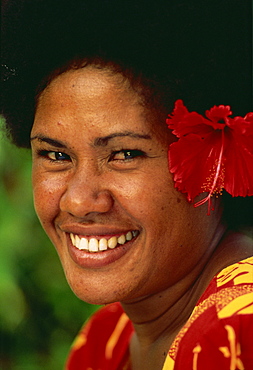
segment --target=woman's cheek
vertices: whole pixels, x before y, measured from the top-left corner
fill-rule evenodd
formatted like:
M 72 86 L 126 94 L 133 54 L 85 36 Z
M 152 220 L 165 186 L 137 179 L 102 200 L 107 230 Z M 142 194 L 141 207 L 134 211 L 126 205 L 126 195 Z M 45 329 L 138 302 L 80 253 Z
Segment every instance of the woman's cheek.
M 37 214 L 43 226 L 43 227 L 47 224 L 52 222 L 59 212 L 59 208 L 60 200 L 61 196 L 64 191 L 64 182 L 57 178 L 53 176 L 48 175 L 42 176 L 35 172 L 33 175 L 33 188 L 34 206 Z
M 138 214 L 141 209 L 142 211 L 145 207 L 145 203 L 143 201 L 147 201 L 147 196 L 149 197 L 150 193 L 150 189 L 147 185 L 147 179 L 143 176 L 131 175 L 133 176 L 114 176 L 114 178 L 110 180 L 109 185 L 110 183 L 110 190 L 116 202 L 121 205 L 124 209 L 128 209 L 130 213 Z
M 128 175 L 116 177 L 110 182 L 111 186 L 111 190 L 116 200 L 131 216 L 140 221 L 143 220 L 143 216 L 148 216 L 153 213 L 155 218 L 159 209 L 159 213 L 162 207 L 167 211 L 170 195 L 169 177 L 165 181 L 164 179 L 165 175 L 161 180 L 162 186 L 159 185 L 159 174 L 156 173 L 156 168 L 151 168 L 150 172 L 140 172 L 130 176 Z M 164 201 L 166 196 L 166 202 Z

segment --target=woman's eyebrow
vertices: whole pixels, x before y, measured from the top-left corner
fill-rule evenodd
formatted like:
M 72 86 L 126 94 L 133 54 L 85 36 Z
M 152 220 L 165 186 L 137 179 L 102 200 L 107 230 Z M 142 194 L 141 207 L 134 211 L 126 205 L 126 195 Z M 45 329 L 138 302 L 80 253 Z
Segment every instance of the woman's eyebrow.
M 129 131 L 125 131 L 127 132 L 117 132 L 103 137 L 99 137 L 95 138 L 93 146 L 104 146 L 108 145 L 108 142 L 113 139 L 119 137 L 129 137 L 137 139 L 140 139 L 151 140 L 151 136 L 146 134 L 141 134 Z M 58 148 L 66 148 L 68 147 L 64 142 L 50 138 L 46 136 L 39 134 L 37 135 L 36 135 L 30 139 L 32 141 L 36 139 L 41 142 L 45 142 Z
M 140 139 L 151 140 L 151 136 L 146 134 L 139 134 L 134 132 L 128 131 L 123 132 L 113 133 L 107 136 L 101 137 L 96 138 L 94 141 L 94 146 L 106 146 L 108 143 L 108 141 L 118 137 L 129 137 L 137 139 Z
M 30 138 L 31 141 L 37 139 L 41 142 L 45 142 L 58 148 L 67 148 L 67 145 L 60 141 L 53 139 L 50 138 L 43 135 L 37 135 L 35 136 Z

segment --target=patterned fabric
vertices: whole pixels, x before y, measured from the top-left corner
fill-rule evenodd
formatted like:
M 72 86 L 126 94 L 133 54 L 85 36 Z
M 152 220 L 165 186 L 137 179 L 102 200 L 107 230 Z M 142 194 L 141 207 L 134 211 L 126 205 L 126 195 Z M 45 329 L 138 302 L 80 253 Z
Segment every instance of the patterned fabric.
M 129 344 L 130 339 L 133 332 L 133 326 L 125 313 L 119 303 L 117 303 L 106 306 L 97 312 L 93 316 L 83 328 L 73 344 L 67 364 L 66 369 L 71 370 L 126 370 L 130 369 Z
M 252 257 L 225 268 L 213 278 L 206 290 L 201 297 L 187 322 L 178 334 L 169 350 L 163 369 L 164 370 L 248 370 L 253 369 L 253 257 Z M 129 351 L 129 344 L 133 331 L 132 324 L 121 308 L 120 304 L 116 303 L 107 306 L 98 311 L 81 331 L 73 346 L 66 366 L 66 370 L 131 370 Z

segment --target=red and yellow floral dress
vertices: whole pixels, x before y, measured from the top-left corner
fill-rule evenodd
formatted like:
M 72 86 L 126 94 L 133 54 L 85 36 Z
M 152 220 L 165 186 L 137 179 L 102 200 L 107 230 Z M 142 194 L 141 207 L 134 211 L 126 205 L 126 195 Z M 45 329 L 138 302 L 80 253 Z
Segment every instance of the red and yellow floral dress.
M 213 278 L 206 290 L 199 300 L 190 317 L 178 334 L 169 350 L 162 370 L 253 370 L 253 256 L 225 268 Z M 118 302 L 107 306 L 96 312 L 80 332 L 71 350 L 66 366 L 66 370 L 131 370 L 131 365 L 129 350 L 129 345 L 134 328 Z

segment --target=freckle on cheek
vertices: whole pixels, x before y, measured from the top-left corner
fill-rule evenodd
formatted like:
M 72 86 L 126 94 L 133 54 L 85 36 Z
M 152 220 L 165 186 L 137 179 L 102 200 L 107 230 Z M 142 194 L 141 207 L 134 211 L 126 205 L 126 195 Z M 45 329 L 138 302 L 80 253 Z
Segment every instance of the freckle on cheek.
M 181 199 L 179 198 L 177 198 L 177 203 L 181 203 Z

